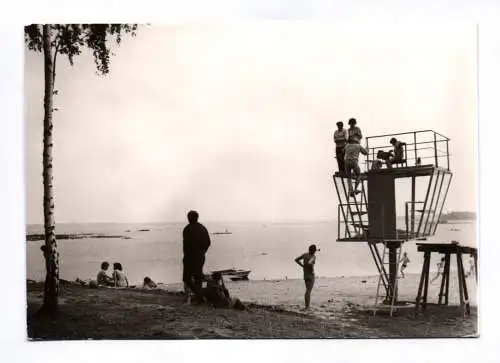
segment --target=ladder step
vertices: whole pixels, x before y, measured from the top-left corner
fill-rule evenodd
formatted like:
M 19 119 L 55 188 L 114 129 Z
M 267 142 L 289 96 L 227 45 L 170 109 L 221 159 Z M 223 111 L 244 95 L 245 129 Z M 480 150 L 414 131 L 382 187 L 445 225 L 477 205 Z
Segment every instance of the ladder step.
M 369 228 L 369 225 L 368 225 L 361 223 L 352 223 L 351 221 L 351 225 L 355 227 L 368 228 Z
M 367 211 L 355 211 L 353 212 L 352 213 L 352 214 L 361 215 L 367 214 L 369 212 Z

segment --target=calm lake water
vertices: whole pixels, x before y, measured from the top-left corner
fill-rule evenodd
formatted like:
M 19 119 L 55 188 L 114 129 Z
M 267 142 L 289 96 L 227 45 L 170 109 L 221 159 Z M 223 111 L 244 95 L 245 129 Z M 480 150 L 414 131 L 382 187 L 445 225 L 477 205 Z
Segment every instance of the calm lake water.
M 316 275 L 327 277 L 376 275 L 377 271 L 366 243 L 346 243 L 336 242 L 337 225 L 335 221 L 322 222 L 290 223 L 205 223 L 211 233 L 228 229 L 233 234 L 221 235 L 211 235 L 212 244 L 206 256 L 205 272 L 216 269 L 239 268 L 251 270 L 251 280 L 301 278 L 302 272 L 294 262 L 294 258 L 305 252 L 310 243 L 316 243 L 321 250 L 317 256 Z M 128 239 L 93 238 L 69 240 L 59 240 L 61 278 L 72 280 L 78 278 L 95 278 L 101 261 L 121 262 L 131 283 L 140 283 L 145 276 L 150 276 L 153 280 L 166 283 L 173 283 L 181 281 L 182 261 L 182 230 L 186 224 L 176 223 L 164 224 L 59 224 L 56 228 L 57 233 L 98 233 L 132 237 Z M 476 246 L 476 223 L 464 221 L 456 224 L 439 225 L 436 236 L 428 242 L 447 242 L 457 239 L 462 245 Z M 27 278 L 35 280 L 43 280 L 45 275 L 44 262 L 40 247 L 44 241 L 27 242 Z M 404 245 L 411 261 L 407 269 L 408 273 L 420 273 L 423 258 L 422 254 L 416 251 L 416 246 L 412 241 Z M 43 233 L 42 225 L 28 225 L 27 233 Z M 430 266 L 435 269 L 438 258 Z M 149 229 L 149 231 L 139 231 L 139 229 Z

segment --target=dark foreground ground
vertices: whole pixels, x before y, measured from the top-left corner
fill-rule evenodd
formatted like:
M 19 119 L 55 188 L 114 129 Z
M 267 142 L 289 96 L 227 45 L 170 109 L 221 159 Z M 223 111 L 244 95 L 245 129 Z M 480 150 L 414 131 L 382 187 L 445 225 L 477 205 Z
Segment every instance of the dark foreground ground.
M 459 306 L 429 306 L 426 312 L 416 313 L 414 309 L 403 309 L 391 318 L 384 314 L 379 314 L 375 317 L 368 311 L 356 309 L 347 304 L 334 319 L 325 320 L 310 315 L 286 311 L 278 307 L 254 305 L 249 305 L 246 311 L 215 309 L 205 306 L 195 306 L 185 305 L 181 294 L 162 290 L 110 289 L 103 288 L 92 289 L 76 285 L 61 285 L 60 312 L 56 319 L 39 316 L 35 314 L 42 304 L 43 298 L 43 285 L 39 283 L 28 283 L 27 312 L 28 336 L 32 340 L 93 339 L 163 339 L 272 338 L 411 338 L 434 337 L 469 337 L 477 335 L 477 317 L 476 308 L 472 308 L 472 315 L 464 316 Z

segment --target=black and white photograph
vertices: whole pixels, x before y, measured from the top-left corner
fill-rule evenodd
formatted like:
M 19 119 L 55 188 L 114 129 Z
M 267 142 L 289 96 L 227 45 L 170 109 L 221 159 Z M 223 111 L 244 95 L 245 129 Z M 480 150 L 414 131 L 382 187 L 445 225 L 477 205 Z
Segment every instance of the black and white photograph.
M 25 233 L 26 257 L 26 336 L 29 341 L 96 340 L 479 338 L 478 169 L 478 25 L 471 22 L 451 22 L 445 26 L 399 22 L 379 24 L 251 21 L 226 23 L 88 23 L 24 24 Z

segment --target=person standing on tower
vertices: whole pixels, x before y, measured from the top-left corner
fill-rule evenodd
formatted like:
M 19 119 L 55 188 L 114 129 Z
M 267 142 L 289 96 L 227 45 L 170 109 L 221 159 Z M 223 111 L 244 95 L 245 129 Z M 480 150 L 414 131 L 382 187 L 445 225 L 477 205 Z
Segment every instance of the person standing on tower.
M 347 131 L 348 131 L 348 139 L 352 139 L 357 140 L 358 143 L 360 143 L 362 138 L 362 134 L 361 130 L 357 125 L 356 127 L 357 122 L 355 118 L 350 118 L 348 122 L 350 126 Z
M 336 147 L 335 152 L 336 150 L 336 157 L 338 165 L 338 170 L 340 174 L 345 173 L 345 153 L 344 149 L 348 139 L 348 135 L 347 131 L 343 127 L 343 123 L 344 122 L 340 121 L 336 123 L 338 129 L 334 133 L 334 140 Z

